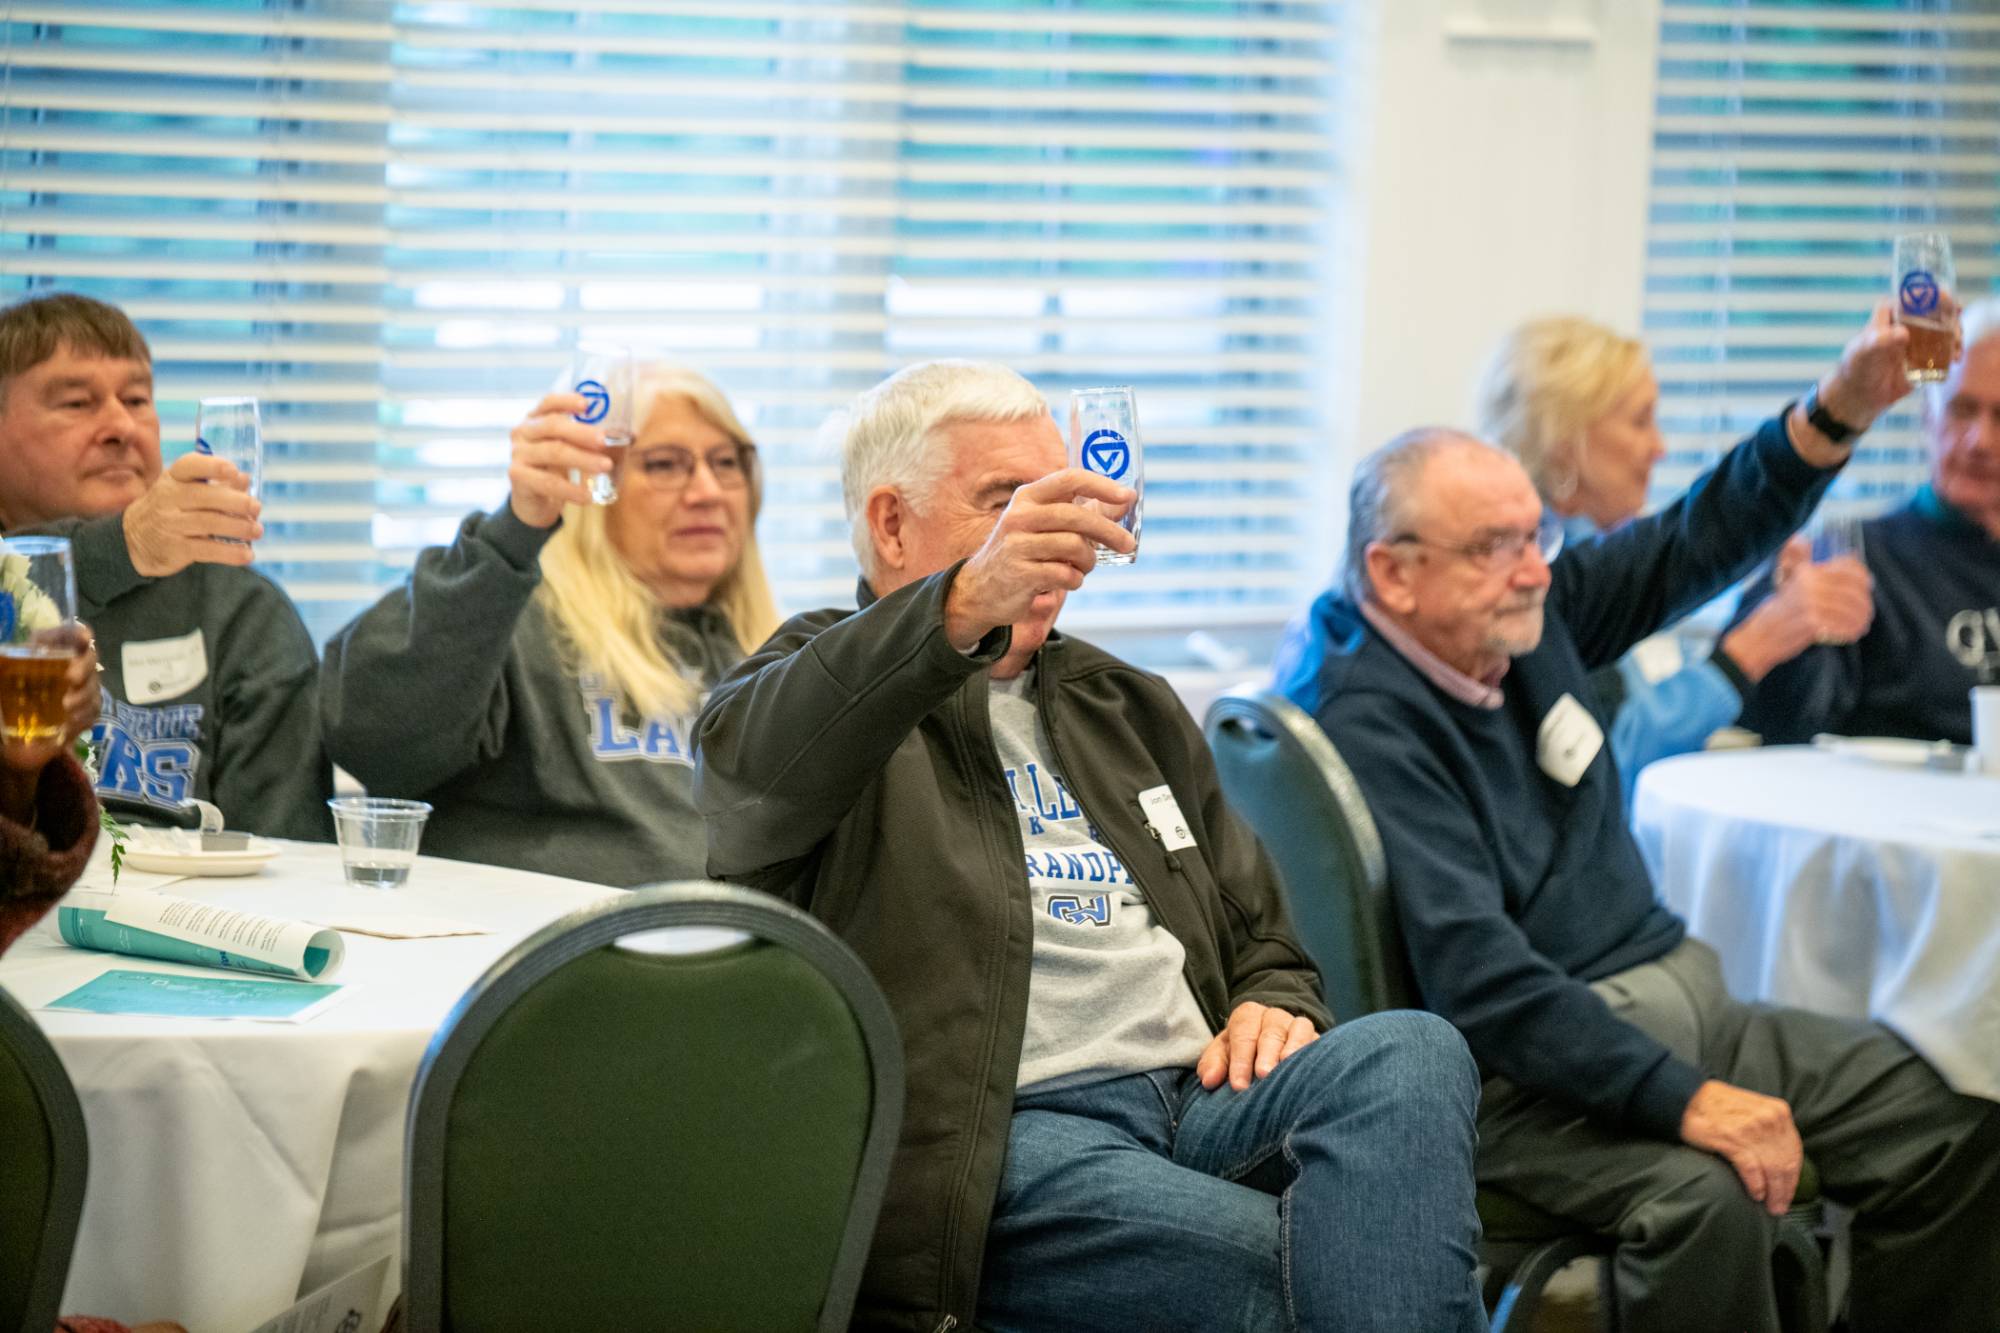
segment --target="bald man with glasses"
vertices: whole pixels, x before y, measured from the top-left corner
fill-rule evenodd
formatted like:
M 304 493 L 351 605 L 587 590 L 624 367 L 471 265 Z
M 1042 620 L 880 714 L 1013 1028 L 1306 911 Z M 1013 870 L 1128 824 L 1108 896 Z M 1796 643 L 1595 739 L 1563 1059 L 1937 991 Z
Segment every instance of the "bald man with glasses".
M 1875 1025 L 1737 1003 L 1724 989 L 1715 955 L 1660 903 L 1629 830 L 1619 777 L 1588 675 L 1740 580 L 1800 525 L 1852 451 L 1853 438 L 1906 393 L 1902 331 L 1883 308 L 1847 348 L 1839 365 L 1662 511 L 1563 551 L 1559 532 L 1518 461 L 1495 447 L 1448 429 L 1410 431 L 1363 462 L 1354 479 L 1344 580 L 1313 605 L 1304 652 L 1280 671 L 1280 688 L 1317 718 L 1353 770 L 1379 829 L 1417 1001 L 1456 1024 L 1482 1066 L 1479 1181 L 1617 1240 L 1618 1325 L 1627 1331 L 1779 1328 L 1770 1254 L 1808 1153 L 1827 1196 L 1855 1209 L 1851 1329 L 1987 1329 L 2000 1301 L 2000 1105 L 1956 1095 L 1899 1039 Z

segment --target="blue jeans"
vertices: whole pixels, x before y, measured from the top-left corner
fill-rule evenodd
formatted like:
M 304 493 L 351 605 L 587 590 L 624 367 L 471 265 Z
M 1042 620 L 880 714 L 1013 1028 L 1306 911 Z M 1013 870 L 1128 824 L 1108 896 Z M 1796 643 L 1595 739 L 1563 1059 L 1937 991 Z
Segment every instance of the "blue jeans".
M 1192 1070 L 1162 1069 L 1017 1100 L 983 1268 L 979 1324 L 1000 1333 L 1010 1330 L 1340 1330 L 1344 1333 L 1474 1333 L 1487 1327 L 1475 1276 L 1479 1235 L 1473 1173 L 1478 1078 L 1458 1032 L 1433 1015 L 1399 1010 L 1342 1023 L 1242 1092 L 1202 1089 Z

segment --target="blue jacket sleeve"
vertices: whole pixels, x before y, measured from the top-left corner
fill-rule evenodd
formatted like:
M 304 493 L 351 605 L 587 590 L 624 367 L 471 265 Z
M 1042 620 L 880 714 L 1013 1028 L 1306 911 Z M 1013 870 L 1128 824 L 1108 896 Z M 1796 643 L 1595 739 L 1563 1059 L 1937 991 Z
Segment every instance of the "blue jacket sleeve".
M 1568 625 L 1587 669 L 1595 670 L 1618 660 L 1638 641 L 1691 612 L 1748 574 L 1804 522 L 1837 471 L 1812 467 L 1790 444 L 1782 413 L 1762 425 L 1694 483 L 1684 495 L 1655 514 L 1568 549 L 1555 562 L 1549 600 Z
M 1423 1005 L 1458 1026 L 1483 1068 L 1601 1120 L 1667 1139 L 1678 1139 L 1680 1118 L 1703 1076 L 1651 1036 L 1616 1017 L 1597 994 L 1537 951 L 1507 910 L 1500 874 L 1471 810 L 1469 798 L 1438 756 L 1448 742 L 1415 714 L 1376 692 L 1354 691 L 1331 695 L 1318 717 L 1360 778 L 1384 844 L 1399 924 Z
M 1619 770 L 1626 810 L 1630 810 L 1638 772 L 1657 760 L 1702 749 L 1711 733 L 1736 721 L 1744 702 L 1728 676 L 1708 659 L 1687 666 L 1656 682 L 1646 682 L 1629 655 L 1618 668 L 1626 683 L 1626 693 L 1614 719 L 1609 738 Z

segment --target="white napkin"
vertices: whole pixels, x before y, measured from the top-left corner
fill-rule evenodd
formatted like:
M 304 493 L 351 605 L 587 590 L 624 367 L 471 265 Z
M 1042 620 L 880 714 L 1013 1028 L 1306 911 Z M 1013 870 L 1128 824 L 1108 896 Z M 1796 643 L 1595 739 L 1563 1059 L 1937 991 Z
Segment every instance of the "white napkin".
M 318 918 L 316 923 L 344 932 L 361 934 L 388 939 L 409 939 L 479 935 L 495 933 L 489 928 L 448 918 L 388 913 L 343 912 Z

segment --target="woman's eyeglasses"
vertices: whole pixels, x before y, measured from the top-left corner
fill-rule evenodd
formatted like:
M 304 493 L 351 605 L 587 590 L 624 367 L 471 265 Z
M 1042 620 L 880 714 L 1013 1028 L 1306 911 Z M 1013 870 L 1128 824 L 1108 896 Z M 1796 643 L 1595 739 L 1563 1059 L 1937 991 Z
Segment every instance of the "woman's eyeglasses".
M 698 457 L 693 451 L 677 446 L 634 446 L 629 462 L 655 489 L 675 491 L 685 488 L 694 478 Z M 700 457 L 720 489 L 737 490 L 747 486 L 754 463 L 754 449 L 747 445 L 731 445 L 717 448 Z

